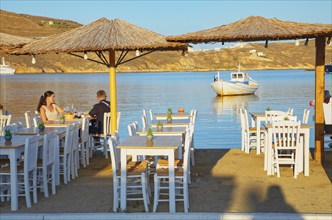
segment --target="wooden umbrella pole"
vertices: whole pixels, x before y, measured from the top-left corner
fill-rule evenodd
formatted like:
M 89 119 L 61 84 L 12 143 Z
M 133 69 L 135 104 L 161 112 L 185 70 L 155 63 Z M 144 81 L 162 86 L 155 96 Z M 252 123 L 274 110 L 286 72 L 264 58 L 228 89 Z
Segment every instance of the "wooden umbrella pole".
M 109 53 L 109 57 L 110 63 L 109 61 L 110 67 L 110 95 L 111 109 L 110 107 L 111 115 L 111 134 L 113 135 L 114 133 L 117 129 L 117 104 L 116 85 L 116 74 L 115 55 L 115 50 L 111 49 L 110 49 Z
M 323 105 L 324 98 L 325 76 L 324 70 L 325 58 L 325 37 L 317 37 L 316 40 L 316 52 L 315 75 L 315 161 L 320 162 L 324 162 L 324 120 Z

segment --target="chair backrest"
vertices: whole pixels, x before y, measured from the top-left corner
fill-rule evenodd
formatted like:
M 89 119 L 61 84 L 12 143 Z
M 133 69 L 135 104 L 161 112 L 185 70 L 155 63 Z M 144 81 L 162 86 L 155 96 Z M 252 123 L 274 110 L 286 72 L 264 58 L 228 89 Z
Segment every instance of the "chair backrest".
M 290 115 L 294 115 L 293 114 L 294 109 L 292 108 L 288 108 L 287 112 L 286 113 Z
M 197 111 L 198 110 L 194 109 L 193 116 L 193 121 L 195 124 L 197 117 Z
M 306 109 L 304 109 L 303 117 L 302 120 L 302 124 L 307 124 L 308 122 L 309 117 L 310 113 L 310 110 Z
M 244 125 L 244 131 L 246 131 L 249 135 L 249 124 L 248 113 L 246 109 L 243 109 L 243 117 L 244 123 L 243 121 Z
M 67 126 L 66 131 L 66 135 L 64 147 L 64 154 L 71 154 L 73 143 L 74 130 L 75 128 L 73 124 L 69 124 L 71 125 Z
M 244 119 L 245 121 L 244 113 L 244 109 L 240 108 L 239 111 L 240 116 L 241 128 L 242 132 L 245 128 L 245 124 Z
M 44 135 L 43 146 L 43 159 L 42 157 L 43 168 L 45 168 L 50 165 L 55 163 L 55 158 L 56 152 L 59 148 L 59 137 L 56 131 L 54 131 Z
M 269 111 L 265 111 L 265 118 L 266 122 L 270 122 L 271 123 L 273 118 L 277 116 L 287 117 L 290 115 L 286 112 L 275 110 L 271 110 Z
M 121 115 L 121 112 L 117 112 L 117 131 L 119 131 L 119 127 Z
M 12 115 L 0 115 L 0 134 L 1 134 L 4 127 L 10 124 L 11 119 Z
M 81 135 L 81 140 L 82 144 L 85 144 L 83 143 L 88 142 L 89 136 L 89 121 L 88 117 L 82 117 L 82 127 L 81 132 L 82 130 Z
M 40 116 L 35 115 L 32 119 L 33 119 L 34 127 L 38 127 L 38 124 L 42 121 Z
M 37 164 L 38 150 L 39 140 L 40 136 L 33 136 L 31 137 L 26 139 L 25 143 L 24 158 L 24 173 L 27 174 L 31 171 L 36 169 L 37 168 Z
M 113 136 L 115 139 L 117 144 L 119 145 L 120 143 L 120 136 L 118 131 L 115 131 L 113 135 Z
M 106 135 L 110 135 L 111 133 L 111 114 L 110 112 L 106 112 L 104 113 L 103 128 L 103 133 L 106 137 Z
M 73 138 L 72 151 L 74 151 L 78 149 L 79 139 L 79 135 L 80 125 L 81 127 L 80 123 L 76 122 L 73 126 L 74 126 Z
M 31 111 L 27 111 L 24 113 L 25 117 L 26 127 L 29 128 L 33 127 L 32 126 L 32 118 L 30 112 Z
M 283 120 L 288 121 L 297 121 L 297 116 L 291 115 L 287 115 L 289 116 L 276 116 L 271 118 L 272 122 L 277 121 L 285 121 Z
M 146 110 L 144 109 L 142 109 L 143 114 L 146 118 L 147 117 Z
M 152 109 L 149 109 L 150 120 L 153 120 L 153 114 Z
M 136 131 L 137 129 L 138 131 L 138 123 L 139 122 L 135 121 L 132 123 Z
M 183 165 L 184 172 L 183 173 L 183 174 L 185 178 L 189 175 L 187 175 L 189 163 L 190 163 L 190 148 L 192 140 L 192 137 L 190 129 L 191 128 L 187 128 L 186 130 L 185 141 L 184 148 Z
M 128 127 L 128 132 L 129 136 L 134 136 L 134 125 L 133 124 L 129 124 Z
M 146 116 L 143 114 L 142 117 L 142 127 L 145 127 L 145 129 L 148 125 Z
M 331 100 L 328 104 L 324 103 L 323 103 L 324 119 L 326 125 L 332 125 L 332 104 Z
M 117 145 L 116 141 L 114 137 L 112 137 L 108 139 L 108 145 L 110 149 L 110 153 L 112 168 L 113 178 L 116 178 L 117 174 L 117 170 L 119 169 L 119 164 L 118 159 L 116 155 L 117 149 L 116 147 Z
M 280 149 L 295 148 L 299 145 L 299 136 L 300 138 L 299 132 L 301 124 L 301 121 L 276 121 L 272 122 L 272 128 L 273 126 L 272 133 L 273 141 L 275 145 L 276 149 Z

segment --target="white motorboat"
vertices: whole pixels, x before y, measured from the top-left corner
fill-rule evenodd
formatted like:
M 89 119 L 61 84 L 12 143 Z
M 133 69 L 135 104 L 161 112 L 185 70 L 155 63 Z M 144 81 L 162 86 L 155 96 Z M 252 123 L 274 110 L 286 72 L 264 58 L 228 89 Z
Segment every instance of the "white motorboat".
M 2 57 L 2 63 L 0 65 L 0 74 L 3 75 L 11 75 L 15 73 L 15 69 L 10 66 L 11 65 L 7 65 L 6 66 L 4 57 Z
M 239 95 L 245 95 L 254 94 L 256 90 L 257 90 L 259 86 L 258 82 L 249 77 L 248 73 L 240 71 L 240 64 L 237 71 L 230 74 L 231 76 L 231 80 L 229 81 L 224 81 L 220 79 L 220 75 L 218 71 L 218 75 L 214 77 L 214 81 L 215 82 L 211 83 L 211 86 L 216 93 L 216 94 L 220 96 Z

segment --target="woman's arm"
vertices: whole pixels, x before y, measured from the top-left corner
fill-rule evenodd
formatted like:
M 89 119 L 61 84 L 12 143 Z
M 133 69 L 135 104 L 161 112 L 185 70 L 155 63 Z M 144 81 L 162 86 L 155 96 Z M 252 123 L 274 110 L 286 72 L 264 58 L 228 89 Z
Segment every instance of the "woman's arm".
M 42 107 L 41 106 L 39 110 L 41 118 L 43 123 L 47 122 L 47 118 L 45 113 L 45 109 Z
M 64 113 L 64 110 L 60 107 L 56 105 L 55 105 L 57 112 L 61 113 L 60 114 Z

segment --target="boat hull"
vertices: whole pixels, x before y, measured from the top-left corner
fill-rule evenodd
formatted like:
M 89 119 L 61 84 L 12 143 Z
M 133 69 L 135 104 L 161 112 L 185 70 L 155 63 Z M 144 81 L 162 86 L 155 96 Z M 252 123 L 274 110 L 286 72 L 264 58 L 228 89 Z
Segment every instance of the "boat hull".
M 249 85 L 241 83 L 231 83 L 220 80 L 212 83 L 211 82 L 211 86 L 216 93 L 217 95 L 222 96 L 244 95 L 247 95 L 254 94 L 257 89 L 258 89 L 258 85 L 256 84 L 249 84 Z

